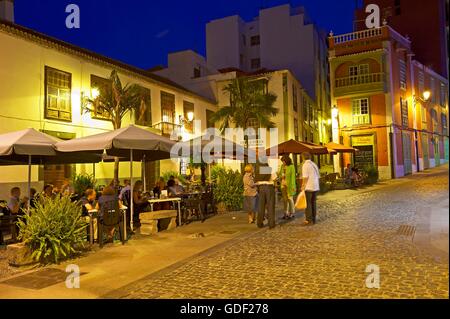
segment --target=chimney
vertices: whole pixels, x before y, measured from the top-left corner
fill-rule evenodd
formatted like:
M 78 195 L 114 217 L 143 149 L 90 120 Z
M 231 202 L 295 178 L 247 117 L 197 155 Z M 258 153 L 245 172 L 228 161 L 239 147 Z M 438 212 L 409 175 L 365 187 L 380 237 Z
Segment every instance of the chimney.
M 14 0 L 0 0 L 0 20 L 3 20 L 14 23 Z

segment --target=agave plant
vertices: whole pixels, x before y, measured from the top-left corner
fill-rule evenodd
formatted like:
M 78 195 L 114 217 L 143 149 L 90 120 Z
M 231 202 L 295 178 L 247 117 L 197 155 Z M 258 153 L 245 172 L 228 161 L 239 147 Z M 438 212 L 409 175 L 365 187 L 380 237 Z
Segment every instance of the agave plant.
M 44 198 L 36 203 L 36 207 L 31 209 L 29 214 L 24 215 L 18 222 L 19 232 L 19 239 L 21 239 L 28 250 L 33 260 L 38 262 L 45 263 L 51 262 L 58 263 L 60 260 L 68 258 L 81 251 L 85 244 L 87 235 L 86 231 L 87 223 L 82 216 L 82 209 L 76 202 L 72 202 L 68 196 L 60 197 L 59 196 L 54 199 Z

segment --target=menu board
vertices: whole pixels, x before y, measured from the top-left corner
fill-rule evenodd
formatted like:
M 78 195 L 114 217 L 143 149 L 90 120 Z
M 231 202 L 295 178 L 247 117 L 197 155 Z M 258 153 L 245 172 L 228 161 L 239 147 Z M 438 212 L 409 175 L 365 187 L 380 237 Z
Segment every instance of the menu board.
M 354 162 L 355 166 L 362 168 L 363 167 L 372 166 L 375 164 L 374 163 L 373 145 L 366 145 L 362 146 L 356 146 L 359 151 L 354 154 Z

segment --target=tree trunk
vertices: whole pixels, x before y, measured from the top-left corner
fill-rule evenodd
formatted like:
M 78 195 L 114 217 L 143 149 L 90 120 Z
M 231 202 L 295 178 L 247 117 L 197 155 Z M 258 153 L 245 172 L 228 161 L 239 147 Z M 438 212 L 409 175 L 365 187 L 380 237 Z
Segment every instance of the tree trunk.
M 118 193 L 119 181 L 119 157 L 115 157 L 114 160 L 114 188 L 116 191 L 116 193 Z M 117 114 L 113 121 L 113 129 L 116 130 L 121 128 L 121 120 L 119 116 Z M 116 112 L 117 113 L 117 109 Z

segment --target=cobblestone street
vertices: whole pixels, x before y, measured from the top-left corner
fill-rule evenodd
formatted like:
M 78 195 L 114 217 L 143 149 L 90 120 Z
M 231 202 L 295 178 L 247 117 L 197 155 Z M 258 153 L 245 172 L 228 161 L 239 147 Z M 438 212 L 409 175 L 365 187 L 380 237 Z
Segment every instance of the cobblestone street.
M 448 170 L 441 170 L 428 175 L 410 177 L 402 183 L 336 200 L 325 196 L 319 199 L 319 223 L 312 227 L 300 227 L 302 217 L 270 231 L 264 229 L 243 238 L 237 238 L 219 249 L 214 249 L 186 262 L 151 275 L 114 292 L 105 297 L 138 298 L 448 298 L 448 257 L 434 253 L 426 246 L 415 245 L 411 237 L 398 235 L 397 231 L 401 225 L 418 226 L 417 215 L 424 211 L 432 212 L 436 204 L 444 202 L 448 210 Z M 365 283 L 367 275 L 365 271 L 368 264 L 377 264 L 380 268 L 380 288 L 367 289 Z

